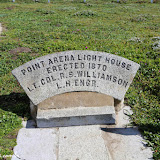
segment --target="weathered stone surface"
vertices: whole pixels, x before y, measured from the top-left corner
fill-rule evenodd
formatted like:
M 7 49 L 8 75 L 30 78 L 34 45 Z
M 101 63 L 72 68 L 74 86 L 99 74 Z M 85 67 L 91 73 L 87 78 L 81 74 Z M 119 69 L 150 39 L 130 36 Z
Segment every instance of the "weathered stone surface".
M 99 126 L 79 126 L 77 127 L 69 127 L 59 128 L 59 134 L 60 132 L 59 139 L 59 152 L 58 159 L 61 160 L 111 160 L 107 147 L 105 147 L 103 139 L 101 135 L 101 131 L 99 128 Z
M 58 137 L 57 133 L 58 133 L 57 129 L 28 129 L 24 128 L 19 131 L 17 139 L 17 145 L 14 149 L 14 155 L 12 158 L 12 160 L 18 160 L 16 159 L 25 160 L 57 160 L 57 153 Z
M 116 112 L 120 111 L 124 106 L 124 99 L 120 100 L 116 99 L 114 99 L 114 105 Z
M 37 127 L 54 127 L 71 126 L 82 125 L 107 124 L 114 124 L 115 122 L 115 110 L 113 106 L 108 106 L 106 107 L 79 107 L 60 109 L 54 109 L 44 110 L 38 109 L 37 114 L 37 119 L 36 117 L 37 123 Z
M 153 153 L 151 148 L 145 146 L 144 140 L 137 128 L 138 127 L 125 127 L 129 122 L 129 117 L 123 113 L 132 114 L 129 106 L 125 106 L 122 110 L 117 113 L 118 120 L 116 125 L 108 125 L 98 126 L 100 125 L 92 126 L 85 126 L 63 127 L 55 129 L 39 129 L 35 128 L 29 129 L 21 129 L 18 134 L 17 145 L 14 150 L 14 154 L 12 160 L 46 160 L 75 160 L 79 158 L 79 160 L 141 160 L 153 160 Z
M 153 158 L 153 153 L 150 147 L 146 147 L 146 144 L 137 127 L 129 126 L 127 128 L 127 125 L 129 125 L 129 116 L 126 115 L 128 114 L 132 114 L 132 112 L 129 106 L 126 106 L 117 113 L 117 124 L 115 125 L 105 125 L 101 126 L 101 130 L 103 130 L 102 135 L 103 138 L 106 146 L 107 146 L 110 154 L 113 160 L 152 160 Z
M 124 96 L 136 73 L 139 67 L 140 66 L 136 63 L 116 55 L 94 51 L 67 51 L 65 52 L 56 53 L 41 57 L 26 63 L 23 65 L 13 70 L 12 72 L 19 82 L 33 103 L 36 105 L 48 98 L 58 94 L 69 92 L 78 91 L 89 91 L 103 93 L 114 97 L 115 98 L 120 100 L 124 98 Z
M 110 106 L 114 106 L 114 98 L 110 96 L 103 94 L 92 92 L 69 92 L 71 93 L 66 93 L 58 95 L 56 95 L 45 100 L 37 105 L 38 109 L 61 109 L 65 108 L 82 107 L 97 107 Z
M 40 110 L 53 109 L 61 109 L 65 108 L 82 107 L 97 107 L 110 106 L 114 106 L 114 98 L 110 96 L 104 94 L 93 92 L 69 92 L 71 93 L 66 93 L 58 95 L 56 95 L 47 99 L 40 103 L 36 106 L 30 101 L 30 104 L 31 114 L 34 120 L 36 120 L 37 112 L 37 108 L 42 109 Z

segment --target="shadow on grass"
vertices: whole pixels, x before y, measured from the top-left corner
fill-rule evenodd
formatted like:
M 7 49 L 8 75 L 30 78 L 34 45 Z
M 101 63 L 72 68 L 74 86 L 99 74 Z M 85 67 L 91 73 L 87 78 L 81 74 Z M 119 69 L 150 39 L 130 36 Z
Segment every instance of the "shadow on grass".
M 140 124 L 139 129 L 141 132 L 146 131 L 154 133 L 152 134 L 156 134 L 160 133 L 160 122 L 159 124 L 157 123 L 153 124 L 149 124 L 141 125 Z
M 17 93 L 13 92 L 8 95 L 1 95 L 0 98 L 0 107 L 2 110 L 14 113 L 23 118 L 25 117 L 30 118 L 31 118 L 30 116 L 29 99 L 25 93 Z

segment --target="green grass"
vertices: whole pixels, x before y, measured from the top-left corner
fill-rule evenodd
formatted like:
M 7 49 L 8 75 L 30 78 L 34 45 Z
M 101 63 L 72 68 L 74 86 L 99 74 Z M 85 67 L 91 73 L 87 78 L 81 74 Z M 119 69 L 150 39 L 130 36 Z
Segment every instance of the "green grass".
M 0 42 L 0 109 L 0 155 L 12 154 L 12 149 L 15 144 L 15 135 L 17 129 L 21 127 L 21 118 L 29 117 L 29 101 L 23 90 L 18 84 L 16 80 L 11 74 L 11 70 L 30 60 L 40 56 L 49 54 L 55 52 L 69 50 L 84 50 L 86 49 L 96 51 L 103 51 L 118 55 L 139 63 L 141 66 L 130 88 L 126 95 L 126 102 L 132 107 L 133 113 L 131 117 L 133 124 L 138 125 L 147 142 L 148 146 L 152 146 L 154 153 L 154 160 L 160 160 L 160 108 L 159 104 L 160 92 L 160 75 L 160 60 L 159 58 L 160 50 L 153 50 L 152 46 L 155 41 L 151 38 L 160 36 L 160 2 L 151 4 L 149 0 L 139 1 L 133 0 L 121 1 L 121 3 L 116 3 L 116 1 L 106 0 L 87 0 L 87 3 L 82 3 L 84 0 L 55 0 L 49 4 L 43 0 L 42 3 L 34 3 L 33 1 L 17 0 L 13 3 L 0 0 L 0 21 L 5 29 L 2 34 Z M 19 47 L 29 48 L 31 52 L 13 51 Z M 141 40 L 137 42 L 130 40 L 134 37 L 137 37 Z

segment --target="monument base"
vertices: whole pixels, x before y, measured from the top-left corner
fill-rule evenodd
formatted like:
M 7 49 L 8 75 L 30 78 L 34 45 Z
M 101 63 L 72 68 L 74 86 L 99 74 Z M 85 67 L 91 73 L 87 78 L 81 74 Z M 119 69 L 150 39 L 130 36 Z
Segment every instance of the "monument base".
M 106 124 L 115 124 L 115 111 L 114 106 L 107 106 L 105 107 L 78 107 L 67 109 L 56 109 L 44 110 L 38 109 L 37 114 L 36 120 L 37 122 L 37 127 L 41 128 L 54 127 L 59 127 L 76 126 L 87 125 Z
M 115 115 L 114 98 L 110 96 L 94 92 L 72 92 L 70 93 L 66 93 L 58 95 L 51 97 L 40 103 L 36 106 L 35 107 L 33 103 L 30 103 L 31 113 L 37 124 L 37 127 L 47 128 L 48 127 L 52 127 L 73 126 L 85 125 L 106 124 L 115 124 Z

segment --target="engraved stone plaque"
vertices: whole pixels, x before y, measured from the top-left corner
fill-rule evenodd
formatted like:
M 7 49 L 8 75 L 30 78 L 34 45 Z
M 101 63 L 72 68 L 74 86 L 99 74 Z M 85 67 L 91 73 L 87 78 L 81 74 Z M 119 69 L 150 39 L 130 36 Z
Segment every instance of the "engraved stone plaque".
M 103 52 L 91 51 L 76 50 L 74 51 L 67 51 L 56 53 L 51 54 L 41 57 L 37 58 L 22 65 L 12 71 L 12 73 L 17 79 L 33 103 L 36 105 L 48 98 L 56 95 L 68 92 L 81 91 L 88 91 L 101 93 L 109 95 L 115 98 L 120 100 L 124 98 L 125 94 L 129 87 L 139 67 L 139 64 L 119 56 Z

